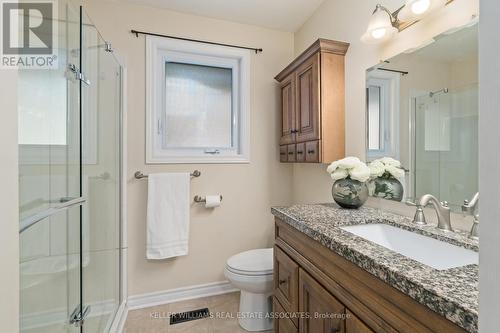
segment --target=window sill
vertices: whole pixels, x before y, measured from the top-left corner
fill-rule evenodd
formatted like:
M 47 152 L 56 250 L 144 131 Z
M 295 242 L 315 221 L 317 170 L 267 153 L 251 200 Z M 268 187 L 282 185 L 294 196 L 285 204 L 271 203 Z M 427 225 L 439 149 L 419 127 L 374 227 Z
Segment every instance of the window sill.
M 208 156 L 198 157 L 180 156 L 178 157 L 173 156 L 169 157 L 146 157 L 146 164 L 250 164 L 250 159 L 246 156 Z

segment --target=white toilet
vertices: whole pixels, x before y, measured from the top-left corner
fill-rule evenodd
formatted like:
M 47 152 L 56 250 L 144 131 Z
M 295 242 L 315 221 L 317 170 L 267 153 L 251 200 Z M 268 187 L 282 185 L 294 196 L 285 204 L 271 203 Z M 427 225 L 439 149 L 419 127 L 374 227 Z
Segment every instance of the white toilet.
M 262 331 L 272 329 L 272 320 L 270 314 L 272 310 L 273 270 L 273 248 L 259 249 L 247 251 L 234 255 L 228 259 L 224 273 L 226 277 L 233 285 L 241 290 L 239 313 L 238 321 L 241 327 L 248 331 Z

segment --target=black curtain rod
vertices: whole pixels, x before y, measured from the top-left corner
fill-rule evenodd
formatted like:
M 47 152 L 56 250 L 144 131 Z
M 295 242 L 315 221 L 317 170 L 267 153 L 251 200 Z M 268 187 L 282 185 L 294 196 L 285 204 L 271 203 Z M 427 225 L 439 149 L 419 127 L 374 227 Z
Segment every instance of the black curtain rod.
M 376 69 L 381 70 L 391 72 L 399 73 L 403 75 L 406 75 L 410 73 L 407 71 L 403 71 L 390 69 L 382 68 L 378 68 Z
M 133 30 L 130 31 L 137 36 L 135 37 L 139 37 L 139 34 L 155 36 L 180 40 L 195 42 L 208 44 L 212 45 L 216 45 L 230 47 L 243 49 L 252 50 L 256 53 L 263 52 L 263 48 L 255 48 L 236 45 L 220 43 L 208 41 L 193 39 L 174 36 L 160 34 L 148 32 Z

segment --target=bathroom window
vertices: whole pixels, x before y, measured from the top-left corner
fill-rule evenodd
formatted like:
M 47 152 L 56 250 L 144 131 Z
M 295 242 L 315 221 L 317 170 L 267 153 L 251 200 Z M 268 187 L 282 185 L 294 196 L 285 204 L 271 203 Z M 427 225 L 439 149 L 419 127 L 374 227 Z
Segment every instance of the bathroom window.
M 367 160 L 369 161 L 383 157 L 391 157 L 399 159 L 399 81 L 399 74 L 391 73 L 384 73 L 380 71 L 376 71 L 371 73 L 367 81 L 366 95 L 367 101 Z
M 147 163 L 244 163 L 249 161 L 249 51 L 184 41 L 179 41 L 147 36 L 147 140 L 146 155 Z

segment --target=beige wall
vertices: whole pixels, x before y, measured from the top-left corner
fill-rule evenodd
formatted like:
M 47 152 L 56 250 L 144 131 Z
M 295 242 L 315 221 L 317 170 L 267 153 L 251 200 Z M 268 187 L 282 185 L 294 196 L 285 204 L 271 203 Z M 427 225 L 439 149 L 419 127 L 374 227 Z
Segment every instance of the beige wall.
M 0 95 L 2 118 L 0 125 L 0 152 L 2 160 L 0 167 L 0 173 L 3 177 L 0 189 L 0 265 L 2 273 L 0 277 L 0 293 L 2 301 L 0 301 L 0 320 L 2 332 L 18 332 L 19 298 L 19 244 L 18 191 L 17 122 L 17 71 L 0 69 Z
M 403 51 L 420 45 L 434 36 L 457 26 L 462 25 L 470 20 L 472 15 L 478 13 L 479 0 L 456 0 L 441 11 L 398 34 L 396 38 L 384 45 L 378 46 L 362 44 L 360 37 L 366 29 L 371 14 L 379 0 L 354 1 L 344 0 L 326 0 L 295 34 L 294 39 L 295 54 L 297 55 L 319 37 L 339 40 L 351 43 L 346 59 L 346 154 L 365 158 L 365 70 L 382 60 L 395 56 Z M 331 180 L 326 172 L 326 165 L 317 165 L 295 164 L 293 178 L 294 202 L 331 202 Z M 399 0 L 386 0 L 383 4 L 392 10 L 396 9 L 405 1 Z M 385 201 L 375 200 L 376 204 L 392 209 L 393 205 L 385 205 Z
M 278 91 L 273 78 L 293 57 L 293 34 L 146 7 L 93 0 L 84 1 L 86 10 L 105 38 L 111 41 L 118 56 L 127 66 L 128 74 L 128 171 L 128 272 L 129 294 L 133 295 L 225 280 L 222 269 L 228 256 L 247 249 L 271 246 L 273 237 L 273 227 L 270 206 L 291 203 L 292 166 L 279 163 L 278 140 L 280 124 L 278 110 L 279 102 Z M 262 47 L 265 52 L 252 56 L 251 147 L 251 163 L 238 165 L 145 165 L 145 41 L 143 36 L 137 38 L 130 33 L 130 29 L 142 30 L 215 41 Z M 133 174 L 137 169 L 147 173 L 177 171 L 191 171 L 198 168 L 202 173 L 202 177 L 192 180 L 191 195 L 220 193 L 224 196 L 223 205 L 212 212 L 196 205 L 191 208 L 191 228 L 189 243 L 189 255 L 166 261 L 149 261 L 145 259 L 147 182 L 133 179 Z

